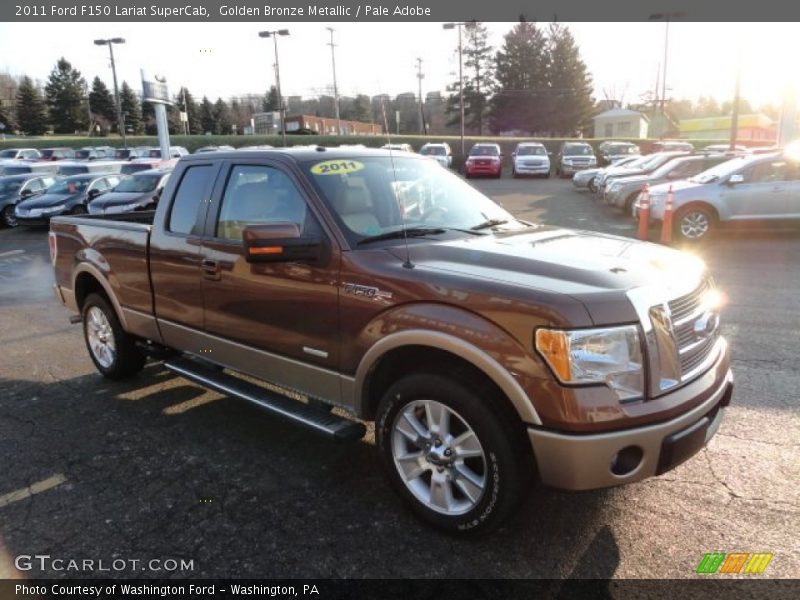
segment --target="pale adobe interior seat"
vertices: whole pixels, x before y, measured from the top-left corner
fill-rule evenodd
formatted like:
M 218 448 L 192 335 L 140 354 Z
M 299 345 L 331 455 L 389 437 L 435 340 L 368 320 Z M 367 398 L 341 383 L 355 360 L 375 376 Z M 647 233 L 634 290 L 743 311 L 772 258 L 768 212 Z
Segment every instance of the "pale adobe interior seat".
M 349 229 L 361 235 L 373 235 L 381 232 L 382 228 L 373 212 L 372 206 L 367 189 L 361 186 L 352 186 L 345 183 L 340 189 L 333 206 Z

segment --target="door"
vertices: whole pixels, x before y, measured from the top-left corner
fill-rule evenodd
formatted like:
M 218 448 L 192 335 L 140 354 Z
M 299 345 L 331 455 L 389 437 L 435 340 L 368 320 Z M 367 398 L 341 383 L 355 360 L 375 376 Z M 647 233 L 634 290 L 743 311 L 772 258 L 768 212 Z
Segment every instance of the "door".
M 787 198 L 791 193 L 792 183 L 789 178 L 788 165 L 783 159 L 773 159 L 758 163 L 740 172 L 744 180 L 735 184 L 722 183 L 721 197 L 728 216 L 732 220 L 771 219 L 781 218 L 785 210 Z
M 304 373 L 303 363 L 311 363 L 319 368 L 334 370 L 338 367 L 338 295 L 339 255 L 323 228 L 307 194 L 284 165 L 243 160 L 227 162 L 223 169 L 224 187 L 219 186 L 209 211 L 203 248 L 205 328 L 208 333 L 233 343 L 219 344 L 229 359 L 238 354 L 236 367 L 262 378 L 327 397 L 339 395 L 338 390 L 321 389 L 318 385 L 325 377 L 311 371 Z M 246 226 L 267 223 L 294 223 L 303 237 L 320 237 L 328 250 L 324 259 L 313 264 L 292 262 L 248 263 L 243 255 L 242 232 Z
M 156 215 L 160 222 L 154 224 L 150 242 L 150 275 L 152 282 L 155 309 L 164 342 L 171 347 L 192 352 L 201 353 L 203 349 L 199 336 L 203 328 L 202 275 L 201 266 L 200 243 L 211 192 L 219 167 L 218 161 L 191 163 L 186 169 L 175 173 L 177 187 L 167 192 L 174 195 L 172 202 Z M 146 264 L 139 267 L 146 274 Z M 141 285 L 149 285 L 144 280 Z

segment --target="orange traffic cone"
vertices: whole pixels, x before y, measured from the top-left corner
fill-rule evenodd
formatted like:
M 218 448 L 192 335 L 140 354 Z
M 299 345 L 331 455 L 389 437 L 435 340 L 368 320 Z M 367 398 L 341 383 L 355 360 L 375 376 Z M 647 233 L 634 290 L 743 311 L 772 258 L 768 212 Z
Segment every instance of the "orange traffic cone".
M 649 225 L 650 199 L 649 198 L 649 185 L 645 184 L 642 194 L 642 198 L 640 202 L 639 215 L 639 223 L 637 237 L 640 240 L 648 241 Z
M 661 243 L 668 244 L 672 243 L 673 215 L 673 194 L 672 187 L 670 184 L 665 202 L 664 213 L 662 222 L 661 239 Z

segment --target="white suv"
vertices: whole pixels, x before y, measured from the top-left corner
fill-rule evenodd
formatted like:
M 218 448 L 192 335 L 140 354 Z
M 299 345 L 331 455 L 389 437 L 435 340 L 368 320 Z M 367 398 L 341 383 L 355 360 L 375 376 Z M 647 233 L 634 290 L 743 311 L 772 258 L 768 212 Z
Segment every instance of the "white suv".
M 420 149 L 419 154 L 430 157 L 435 160 L 441 165 L 447 168 L 451 167 L 452 163 L 452 152 L 448 143 L 427 143 Z
M 521 142 L 516 147 L 512 155 L 512 177 L 517 177 L 531 175 L 549 177 L 551 168 L 548 153 L 544 145 L 537 142 Z

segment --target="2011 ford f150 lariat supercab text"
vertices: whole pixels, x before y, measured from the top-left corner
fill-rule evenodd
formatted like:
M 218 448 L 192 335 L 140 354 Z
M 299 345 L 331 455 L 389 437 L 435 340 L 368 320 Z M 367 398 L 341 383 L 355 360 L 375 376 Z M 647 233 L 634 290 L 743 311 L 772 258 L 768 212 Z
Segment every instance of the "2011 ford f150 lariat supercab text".
M 719 331 L 720 296 L 700 259 L 677 251 L 617 237 L 521 222 L 451 172 L 420 156 L 379 150 L 309 147 L 296 149 L 208 153 L 181 158 L 154 212 L 103 217 L 58 217 L 51 221 L 50 242 L 58 298 L 81 317 L 88 351 L 99 372 L 112 379 L 135 375 L 151 354 L 171 370 L 199 384 L 255 403 L 276 414 L 336 438 L 361 439 L 367 422 L 375 422 L 375 440 L 392 484 L 418 516 L 448 531 L 483 531 L 499 523 L 522 497 L 532 476 L 563 489 L 586 490 L 632 482 L 665 472 L 699 451 L 716 431 L 733 391 L 729 348 Z

